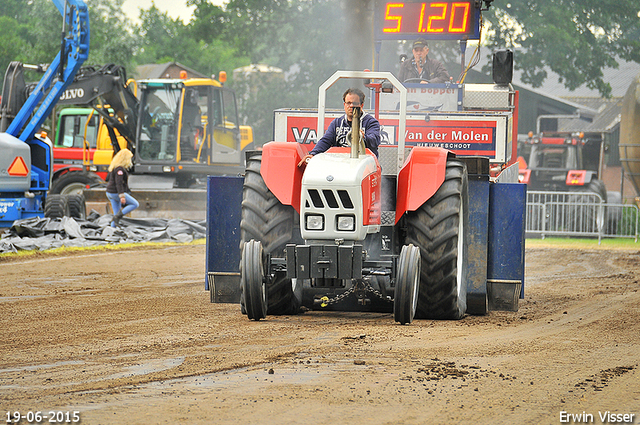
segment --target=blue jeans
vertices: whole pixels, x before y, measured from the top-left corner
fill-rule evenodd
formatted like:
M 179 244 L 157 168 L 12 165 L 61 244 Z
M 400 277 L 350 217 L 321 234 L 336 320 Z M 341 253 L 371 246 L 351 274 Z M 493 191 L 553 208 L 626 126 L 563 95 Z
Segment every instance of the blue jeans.
M 119 195 L 116 193 L 108 193 L 107 191 L 106 195 L 111 203 L 114 215 L 121 210 L 123 215 L 127 214 L 139 207 L 138 201 L 129 194 L 127 193 L 124 194 L 126 202 L 123 207 L 120 201 Z M 115 227 L 115 223 L 111 223 L 111 227 Z

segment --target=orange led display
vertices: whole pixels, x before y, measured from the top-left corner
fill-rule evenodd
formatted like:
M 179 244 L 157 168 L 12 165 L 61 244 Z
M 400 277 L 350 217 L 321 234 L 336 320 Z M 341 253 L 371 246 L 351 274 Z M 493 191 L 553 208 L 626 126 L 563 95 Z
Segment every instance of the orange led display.
M 384 28 L 383 31 L 386 32 L 400 32 L 402 21 L 402 17 L 400 14 L 399 16 L 393 15 L 393 9 L 397 8 L 401 9 L 404 8 L 404 3 L 388 3 L 386 6 L 385 22 L 386 21 L 392 22 L 396 20 L 397 24 L 394 28 Z
M 429 39 L 479 39 L 479 11 L 474 0 L 463 1 L 457 0 L 416 1 L 410 0 L 402 2 L 377 0 L 376 5 L 376 32 L 379 39 L 399 39 L 420 36 Z

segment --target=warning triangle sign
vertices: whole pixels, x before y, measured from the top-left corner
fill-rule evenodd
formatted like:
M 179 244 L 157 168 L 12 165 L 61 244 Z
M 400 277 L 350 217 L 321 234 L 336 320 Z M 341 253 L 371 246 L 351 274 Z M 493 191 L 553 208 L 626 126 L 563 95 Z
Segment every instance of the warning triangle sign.
M 10 176 L 23 177 L 28 175 L 29 171 L 24 160 L 21 156 L 17 156 L 7 170 L 7 171 Z

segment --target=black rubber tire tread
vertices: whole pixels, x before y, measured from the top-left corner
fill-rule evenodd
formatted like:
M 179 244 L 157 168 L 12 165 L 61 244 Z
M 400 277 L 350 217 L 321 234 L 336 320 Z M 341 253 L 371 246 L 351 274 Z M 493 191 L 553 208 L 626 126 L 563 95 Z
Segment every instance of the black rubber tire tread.
M 420 247 L 421 259 L 421 273 L 416 318 L 441 319 L 461 319 L 466 311 L 466 298 L 468 263 L 468 178 L 466 165 L 458 159 L 448 159 L 446 167 L 445 180 L 436 193 L 416 211 L 408 212 L 405 218 L 406 233 L 404 244 L 412 244 Z M 462 266 L 458 270 L 458 258 L 461 254 Z M 460 236 L 460 219 L 463 219 L 463 228 Z M 463 238 L 460 245 L 463 251 L 459 252 L 459 237 Z
M 53 182 L 49 194 L 65 194 L 78 193 L 76 192 L 69 192 L 66 186 L 73 185 L 75 186 L 80 185 L 85 186 L 89 185 L 90 186 L 98 183 L 102 180 L 97 176 L 84 173 L 80 171 L 71 171 L 64 174 Z
M 394 297 L 394 320 L 402 324 L 410 324 L 415 316 L 417 297 L 420 275 L 420 252 L 419 248 L 413 245 L 405 245 L 402 248 L 398 262 L 396 282 Z
M 579 231 L 596 232 L 607 223 L 607 217 L 600 217 L 600 209 L 595 206 L 585 206 L 576 208 L 568 208 L 567 223 L 571 224 L 573 229 Z M 570 191 L 577 195 L 569 196 L 569 201 L 578 202 L 585 202 L 592 197 L 580 196 L 583 195 L 597 194 L 601 197 L 603 205 L 607 203 L 607 194 L 606 187 L 603 181 L 594 178 L 587 186 L 578 186 Z M 602 211 L 606 215 L 606 208 Z
M 85 198 L 83 194 L 71 194 L 67 196 L 67 202 L 69 207 L 69 211 L 70 217 L 85 220 L 86 218 L 86 202 Z
M 262 157 L 261 151 L 247 158 L 243 192 L 241 230 L 241 239 L 242 243 L 253 239 L 261 242 L 265 254 L 284 259 L 284 251 L 286 244 L 301 241 L 300 237 L 294 237 L 294 231 L 295 209 L 291 206 L 283 205 L 267 187 L 260 173 Z M 267 285 L 268 314 L 272 315 L 295 314 L 299 313 L 300 305 L 293 293 L 291 278 L 287 280 L 285 272 L 276 272 L 273 278 L 268 280 Z
M 51 194 L 46 197 L 44 208 L 44 213 L 45 217 L 50 218 L 61 218 L 66 216 L 70 216 L 70 214 L 67 196 L 63 195 L 55 194 Z
M 252 240 L 245 243 L 242 253 L 241 266 L 241 282 L 242 292 L 244 296 L 244 304 L 247 316 L 251 320 L 260 320 L 265 318 L 267 313 L 267 306 L 266 291 L 264 279 L 263 250 L 259 241 Z
M 616 235 L 618 231 L 618 219 L 622 217 L 622 207 L 616 206 L 612 206 L 622 204 L 622 196 L 620 192 L 614 191 L 607 191 L 607 197 L 606 220 L 605 225 L 606 223 L 605 233 L 611 235 Z
M 286 272 L 276 272 L 270 281 L 268 287 L 269 300 L 268 309 L 268 313 L 274 315 L 294 315 L 300 313 L 301 302 L 297 300 L 293 293 L 292 280 L 286 277 Z
M 603 181 L 598 179 L 593 179 L 589 184 L 586 189 L 597 194 L 602 198 L 603 203 L 607 203 L 608 201 L 607 196 L 607 192 L 606 187 Z

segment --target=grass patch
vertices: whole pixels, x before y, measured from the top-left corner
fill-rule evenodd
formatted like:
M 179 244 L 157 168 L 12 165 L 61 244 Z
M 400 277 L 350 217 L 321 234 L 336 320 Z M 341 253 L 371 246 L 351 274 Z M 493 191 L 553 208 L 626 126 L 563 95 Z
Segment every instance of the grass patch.
M 577 249 L 609 249 L 632 250 L 640 250 L 640 242 L 635 242 L 633 238 L 602 238 L 599 245 L 597 238 L 562 238 L 548 237 L 544 239 L 530 238 L 525 239 L 525 248 L 543 247 L 554 248 Z
M 205 237 L 188 243 L 170 242 L 141 242 L 131 243 L 111 244 L 87 247 L 63 247 L 51 249 L 43 251 L 35 250 L 22 250 L 14 253 L 10 252 L 0 254 L 0 262 L 34 258 L 45 258 L 55 256 L 81 254 L 96 252 L 145 249 L 157 249 L 172 246 L 204 245 L 206 241 Z

